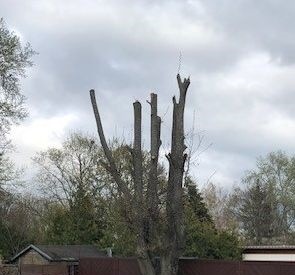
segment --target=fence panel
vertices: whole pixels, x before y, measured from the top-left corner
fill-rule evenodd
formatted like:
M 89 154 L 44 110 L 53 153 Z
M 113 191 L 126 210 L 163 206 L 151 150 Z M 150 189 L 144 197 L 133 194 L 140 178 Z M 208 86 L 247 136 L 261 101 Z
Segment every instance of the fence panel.
M 217 275 L 215 274 L 222 275 L 240 275 L 238 274 L 239 266 L 239 262 L 234 261 L 230 261 L 198 260 L 187 260 L 183 259 L 185 260 L 180 260 L 179 273 L 181 275 Z
M 141 275 L 137 261 L 135 258 L 102 258 L 98 259 L 92 258 L 87 258 L 83 259 L 80 259 L 79 266 L 79 275 Z
M 79 264 L 79 275 L 114 275 L 116 270 L 116 264 L 117 264 L 114 258 L 101 258 L 97 259 L 91 258 L 83 258 L 85 259 L 80 259 Z
M 64 265 L 22 265 L 20 270 L 20 274 L 23 275 L 68 275 L 68 266 Z
M 280 275 L 294 275 L 295 273 L 295 263 L 282 263 L 280 266 Z
M 295 275 L 295 263 L 287 262 L 246 262 L 238 261 L 208 260 L 180 259 L 179 275 Z M 136 259 L 112 258 L 97 259 L 91 258 L 93 259 L 81 259 L 79 265 L 79 275 L 140 275 L 139 267 Z
M 141 275 L 141 274 L 137 260 L 138 259 L 125 259 L 121 258 L 123 259 L 118 259 L 118 275 Z
M 281 263 L 277 262 L 243 262 L 241 266 L 241 271 L 242 275 L 281 275 L 280 269 Z M 294 267 L 295 267 L 294 265 L 293 270 L 295 270 Z M 286 274 L 281 274 L 284 275 L 288 275 Z

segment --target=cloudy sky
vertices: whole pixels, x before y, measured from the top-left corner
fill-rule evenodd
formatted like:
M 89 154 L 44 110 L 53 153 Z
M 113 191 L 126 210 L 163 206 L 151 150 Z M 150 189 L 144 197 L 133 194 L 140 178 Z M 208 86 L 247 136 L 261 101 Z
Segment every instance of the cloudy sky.
M 191 76 L 191 84 L 188 96 L 186 115 L 186 131 L 194 127 L 196 133 L 204 137 L 201 150 L 206 149 L 201 155 L 197 154 L 192 172 L 202 186 L 209 178 L 222 186 L 229 186 L 239 182 L 245 170 L 254 168 L 256 157 L 278 149 L 293 153 L 295 148 L 295 114 L 294 110 L 295 94 L 295 32 L 294 27 L 295 1 L 263 0 L 221 0 L 188 1 L 120 0 L 95 1 L 83 0 L 37 0 L 15 1 L 0 0 L 0 16 L 4 17 L 8 26 L 21 36 L 22 41 L 29 41 L 39 54 L 34 57 L 35 66 L 28 71 L 28 77 L 22 83 L 23 91 L 26 96 L 30 116 L 23 124 L 14 128 L 11 137 L 17 148 L 14 158 L 19 165 L 26 165 L 30 170 L 30 160 L 34 153 L 50 146 L 59 146 L 64 137 L 71 131 L 78 130 L 95 135 L 95 126 L 88 93 L 91 88 L 95 88 L 107 136 L 124 136 L 128 141 L 132 134 L 132 102 L 139 99 L 143 103 L 145 119 L 145 144 L 148 145 L 149 109 L 145 102 L 151 92 L 157 92 L 163 121 L 163 152 L 168 151 L 171 119 L 171 97 L 178 92 L 175 78 L 180 66 L 181 76 Z

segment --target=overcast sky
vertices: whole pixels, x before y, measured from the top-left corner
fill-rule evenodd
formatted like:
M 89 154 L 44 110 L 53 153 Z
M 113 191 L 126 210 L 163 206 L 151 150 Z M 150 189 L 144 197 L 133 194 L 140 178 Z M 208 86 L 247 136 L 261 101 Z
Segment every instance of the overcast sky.
M 123 136 L 129 141 L 132 131 L 132 101 L 139 100 L 143 103 L 145 122 L 145 144 L 148 145 L 149 109 L 145 102 L 151 92 L 158 92 L 160 112 L 163 120 L 163 152 L 168 151 L 171 125 L 171 98 L 177 91 L 176 75 L 178 71 L 180 52 L 182 53 L 180 71 L 182 77 L 191 76 L 186 113 L 186 126 L 187 132 L 194 125 L 195 131 L 204 136 L 203 149 L 209 146 L 196 160 L 192 173 L 202 186 L 209 178 L 222 186 L 229 186 L 239 182 L 245 170 L 255 167 L 256 157 L 280 149 L 292 154 L 295 148 L 295 114 L 294 110 L 295 94 L 295 24 L 295 1 L 263 0 L 257 1 L 247 0 L 161 1 L 119 0 L 93 1 L 25 0 L 0 0 L 0 12 L 9 27 L 21 36 L 22 41 L 29 41 L 39 54 L 34 57 L 35 66 L 28 71 L 28 77 L 22 83 L 23 91 L 26 96 L 30 116 L 23 124 L 14 128 L 11 137 L 17 148 L 15 158 L 18 164 L 30 167 L 30 160 L 36 151 L 44 150 L 50 146 L 59 146 L 64 137 L 71 131 L 75 129 L 95 135 L 95 125 L 88 93 L 90 88 L 95 88 L 107 137 Z

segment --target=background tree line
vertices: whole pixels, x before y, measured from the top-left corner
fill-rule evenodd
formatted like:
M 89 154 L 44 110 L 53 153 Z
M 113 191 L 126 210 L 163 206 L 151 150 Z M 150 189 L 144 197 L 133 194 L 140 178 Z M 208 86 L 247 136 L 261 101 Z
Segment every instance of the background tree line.
M 295 230 L 294 226 L 295 220 L 295 156 L 289 156 L 285 153 L 280 151 L 270 153 L 264 157 L 257 158 L 256 168 L 246 172 L 239 185 L 228 192 L 226 192 L 212 183 L 203 190 L 203 194 L 215 223 L 218 228 L 228 230 L 237 234 L 242 242 L 246 244 L 295 244 L 294 236 Z
M 35 179 L 35 186 L 39 189 L 35 197 L 6 192 L 2 194 L 0 236 L 0 245 L 3 255 L 7 256 L 11 255 L 29 243 L 57 244 L 95 244 L 100 247 L 112 247 L 115 254 L 127 256 L 134 255 L 135 247 L 135 236 L 131 234 L 130 225 L 122 218 L 129 214 L 121 205 L 118 191 L 112 179 L 102 165 L 104 158 L 101 148 L 96 139 L 77 133 L 72 133 L 64 142 L 62 148 L 51 148 L 43 152 L 38 153 L 34 159 L 34 163 L 38 169 L 38 173 Z M 197 256 L 207 258 L 234 258 L 239 257 L 238 239 L 232 232 L 217 229 L 198 189 L 195 182 L 189 177 L 186 183 L 185 201 L 186 245 L 185 256 Z M 126 145 L 114 140 L 111 147 L 121 173 L 128 182 L 132 185 L 130 165 L 131 158 Z M 165 169 L 162 165 L 159 170 L 161 182 L 159 192 L 163 194 L 166 192 Z M 144 153 L 146 166 L 148 154 Z
M 132 235 L 129 226 L 122 217 L 128 215 L 121 206 L 118 191 L 112 179 L 102 165 L 104 158 L 101 148 L 96 139 L 84 135 L 80 133 L 73 133 L 64 142 L 62 148 L 51 148 L 46 151 L 38 153 L 34 159 L 35 164 L 38 169 L 38 173 L 35 179 L 35 185 L 38 189 L 38 196 L 22 195 L 2 188 L 0 210 L 1 219 L 0 226 L 0 245 L 3 255 L 11 255 L 29 243 L 65 244 L 92 243 L 102 247 L 112 247 L 115 253 L 122 255 L 134 255 L 135 239 Z M 208 184 L 200 193 L 196 183 L 189 176 L 186 182 L 185 201 L 186 242 L 185 255 L 209 258 L 239 258 L 239 246 L 249 244 L 294 244 L 295 201 L 294 194 L 295 182 L 295 159 L 280 151 L 271 153 L 263 158 L 258 158 L 256 168 L 251 171 L 246 172 L 239 185 L 227 192 L 212 183 Z M 131 184 L 130 156 L 125 145 L 115 140 L 111 145 L 118 166 L 125 179 L 129 179 Z M 162 165 L 160 171 L 162 179 L 160 192 L 166 192 L 165 169 Z

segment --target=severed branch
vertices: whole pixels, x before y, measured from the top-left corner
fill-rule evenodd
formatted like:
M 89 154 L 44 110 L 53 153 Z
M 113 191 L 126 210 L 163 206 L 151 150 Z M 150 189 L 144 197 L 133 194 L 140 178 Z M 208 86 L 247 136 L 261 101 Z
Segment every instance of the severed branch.
M 138 204 L 138 205 L 142 203 L 143 197 L 143 170 L 142 165 L 143 161 L 142 156 L 142 136 L 141 129 L 142 119 L 141 102 L 137 101 L 133 103 L 134 111 L 134 138 L 133 151 L 131 148 L 133 160 L 134 176 L 135 194 L 135 198 Z
M 148 203 L 149 225 L 149 234 L 155 234 L 155 227 L 159 214 L 158 203 L 159 205 L 158 192 L 158 169 L 159 149 L 161 145 L 160 135 L 161 133 L 161 119 L 157 113 L 157 94 L 151 93 L 151 100 L 149 103 L 151 107 L 151 123 L 150 138 L 151 142 L 150 147 L 150 164 L 149 175 L 147 199 Z
M 90 96 L 93 109 L 96 122 L 97 126 L 97 129 L 100 140 L 102 146 L 109 165 L 104 165 L 111 174 L 118 187 L 119 191 L 124 194 L 124 195 L 129 202 L 131 202 L 131 195 L 127 186 L 127 185 L 122 179 L 118 170 L 114 159 L 106 141 L 101 120 L 96 101 L 94 89 L 90 90 Z
M 140 102 L 137 101 L 133 103 L 134 111 L 134 139 L 132 153 L 133 161 L 135 193 L 136 213 L 136 219 L 137 245 L 137 254 L 139 257 L 139 265 L 144 275 L 145 273 L 151 274 L 152 270 L 147 271 L 147 268 L 152 268 L 152 263 L 150 258 L 148 254 L 148 250 L 146 241 L 145 230 L 146 211 L 144 206 L 143 197 L 143 168 L 142 145 L 142 108 Z

